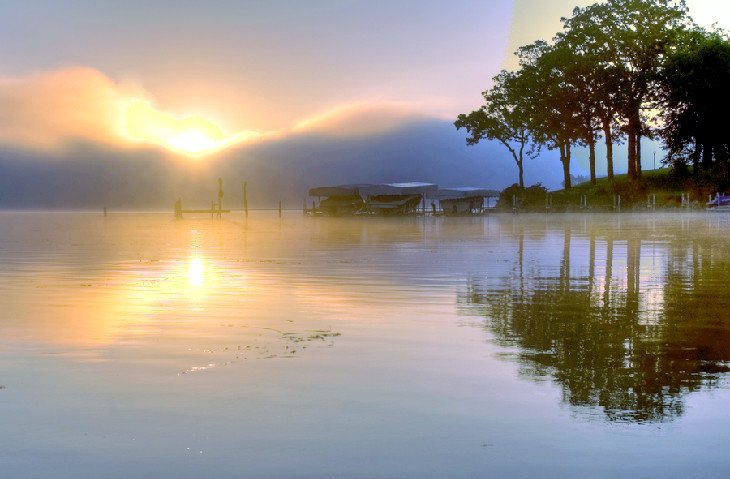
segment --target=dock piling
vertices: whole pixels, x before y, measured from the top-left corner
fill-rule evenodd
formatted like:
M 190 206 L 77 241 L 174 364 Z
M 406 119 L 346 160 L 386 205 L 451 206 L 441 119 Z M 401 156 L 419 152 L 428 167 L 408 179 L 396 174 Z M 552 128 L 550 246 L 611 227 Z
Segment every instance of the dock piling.
M 244 212 L 247 219 L 248 217 L 248 211 L 247 190 L 247 182 L 243 182 L 243 204 Z

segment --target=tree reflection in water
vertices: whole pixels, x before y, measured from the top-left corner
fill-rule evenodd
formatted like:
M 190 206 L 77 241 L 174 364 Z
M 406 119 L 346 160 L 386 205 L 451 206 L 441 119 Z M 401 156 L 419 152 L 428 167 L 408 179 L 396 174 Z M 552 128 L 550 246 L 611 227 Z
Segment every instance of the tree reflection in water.
M 610 421 L 655 422 L 672 420 L 684 413 L 684 395 L 703 388 L 716 388 L 729 370 L 730 352 L 730 298 L 727 281 L 730 277 L 730 254 L 727 243 L 712 235 L 695 237 L 688 231 L 642 239 L 641 232 L 602 231 L 589 227 L 577 232 L 575 226 L 566 226 L 557 236 L 560 267 L 552 267 L 540 258 L 525 259 L 525 229 L 517 229 L 514 234 L 516 256 L 512 270 L 502 277 L 473 276 L 458 299 L 463 312 L 487 317 L 485 325 L 500 345 L 515 348 L 521 374 L 536 379 L 551 378 L 562 388 L 563 400 L 578 409 L 600 407 Z

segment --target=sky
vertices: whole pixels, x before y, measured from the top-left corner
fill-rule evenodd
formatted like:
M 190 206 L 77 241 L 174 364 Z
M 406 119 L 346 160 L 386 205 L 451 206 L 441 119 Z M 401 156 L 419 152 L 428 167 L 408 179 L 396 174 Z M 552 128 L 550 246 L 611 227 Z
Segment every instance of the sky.
M 124 1 L 86 0 L 64 1 L 4 0 L 0 22 L 0 40 L 5 47 L 0 52 L 0 72 L 6 83 L 20 80 L 34 96 L 38 92 L 56 97 L 64 92 L 53 91 L 61 76 L 72 96 L 87 95 L 83 102 L 110 100 L 113 94 L 123 99 L 142 98 L 161 112 L 179 116 L 198 114 L 228 132 L 278 132 L 309 124 L 316 118 L 333 120 L 331 114 L 359 108 L 410 111 L 425 115 L 450 117 L 478 102 L 485 84 L 500 65 L 506 50 L 512 5 L 508 0 L 451 2 L 430 0 L 372 1 L 346 0 L 274 1 Z M 15 91 L 3 95 L 18 98 L 23 92 Z
M 362 135 L 390 130 L 413 118 L 452 120 L 457 114 L 477 109 L 493 75 L 514 63 L 511 53 L 519 46 L 539 38 L 550 38 L 560 27 L 559 17 L 568 15 L 579 0 L 294 0 L 219 0 L 212 2 L 185 0 L 0 0 L 0 145 L 23 151 L 52 152 L 78 141 L 94 143 L 115 152 L 149 146 L 169 154 L 197 159 L 238 145 L 304 133 L 331 135 Z M 687 0 L 692 14 L 699 23 L 730 27 L 730 2 Z

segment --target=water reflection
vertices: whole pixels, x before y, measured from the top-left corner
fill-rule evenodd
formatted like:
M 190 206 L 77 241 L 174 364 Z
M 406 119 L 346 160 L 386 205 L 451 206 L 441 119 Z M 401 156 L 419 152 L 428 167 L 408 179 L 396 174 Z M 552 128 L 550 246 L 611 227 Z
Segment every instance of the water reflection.
M 0 349 L 39 350 L 70 358 L 96 362 L 109 361 L 137 365 L 144 361 L 156 367 L 163 366 L 167 375 L 204 371 L 249 359 L 299 357 L 308 347 L 330 346 L 338 333 L 332 330 L 333 316 L 328 314 L 312 315 L 308 289 L 297 286 L 299 274 L 289 267 L 289 261 L 270 259 L 280 254 L 271 251 L 279 232 L 266 223 L 258 225 L 255 237 L 256 255 L 251 257 L 241 245 L 248 237 L 238 223 L 220 223 L 202 220 L 179 223 L 154 215 L 103 217 L 79 214 L 58 215 L 39 213 L 35 217 L 6 213 L 0 237 L 0 290 Z M 71 231 L 56 226 L 65 221 L 73 223 Z
M 730 261 L 727 242 L 717 239 L 716 232 L 688 228 L 662 229 L 651 223 L 640 228 L 618 227 L 603 229 L 595 225 L 567 223 L 560 229 L 547 230 L 547 237 L 536 243 L 523 225 L 513 228 L 509 236 L 514 248 L 514 265 L 507 274 L 472 275 L 458 298 L 462 311 L 487 317 L 485 326 L 499 344 L 512 351 L 504 355 L 517 361 L 523 376 L 539 380 L 550 379 L 561 386 L 563 400 L 578 410 L 589 412 L 599 406 L 610 421 L 653 422 L 671 420 L 683 414 L 685 395 L 703 388 L 713 388 L 725 377 L 730 359 L 730 296 L 727 291 L 727 280 L 730 276 Z M 540 249 L 546 244 L 553 244 L 552 248 Z
M 195 286 L 201 286 L 203 283 L 203 276 L 205 272 L 202 259 L 198 256 L 193 256 L 190 260 L 188 270 L 188 278 L 190 285 Z

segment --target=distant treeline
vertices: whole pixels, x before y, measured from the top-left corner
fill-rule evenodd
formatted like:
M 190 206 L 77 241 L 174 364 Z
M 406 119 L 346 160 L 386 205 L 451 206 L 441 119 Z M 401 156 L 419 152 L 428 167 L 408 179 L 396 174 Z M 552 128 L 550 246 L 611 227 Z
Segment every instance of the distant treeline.
M 700 28 L 693 21 L 683 0 L 610 0 L 583 8 L 575 8 L 571 17 L 561 19 L 563 27 L 550 42 L 540 40 L 522 47 L 515 53 L 520 65 L 515 71 L 504 70 L 494 77 L 492 87 L 483 93 L 485 102 L 478 110 L 458 116 L 454 126 L 468 130 L 467 144 L 475 144 L 484 139 L 498 141 L 508 149 L 519 170 L 519 186 L 523 188 L 523 159 L 538 157 L 541 148 L 559 150 L 566 190 L 571 188 L 570 166 L 571 150 L 575 145 L 589 149 L 590 182 L 596 184 L 596 144 L 602 140 L 606 146 L 606 176 L 611 183 L 614 177 L 613 143 L 626 142 L 628 147 L 628 175 L 632 182 L 639 183 L 641 179 L 641 138 L 661 139 L 667 152 L 663 161 L 681 174 L 701 176 L 724 190 L 730 183 L 730 138 L 725 119 L 730 111 L 730 42 L 725 32 Z

